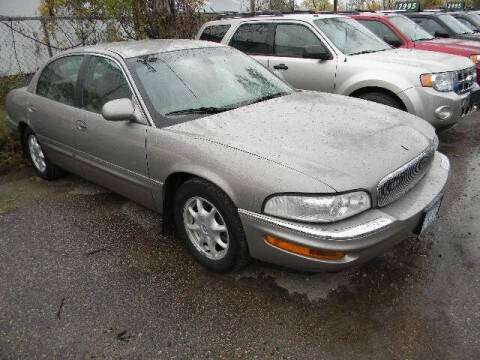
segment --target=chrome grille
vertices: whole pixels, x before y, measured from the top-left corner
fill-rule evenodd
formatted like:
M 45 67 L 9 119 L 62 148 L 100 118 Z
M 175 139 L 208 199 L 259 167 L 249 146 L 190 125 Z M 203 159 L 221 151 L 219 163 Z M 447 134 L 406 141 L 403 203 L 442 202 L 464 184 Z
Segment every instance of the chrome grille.
M 434 157 L 435 151 L 433 147 L 429 147 L 418 156 L 381 180 L 377 186 L 377 205 L 380 207 L 388 205 L 401 197 L 416 185 L 423 177 L 426 173 Z
M 471 90 L 475 81 L 476 81 L 476 72 L 474 67 L 470 67 L 472 68 L 469 68 L 457 71 L 456 74 L 454 86 L 454 89 L 456 93 L 461 94 L 465 93 Z

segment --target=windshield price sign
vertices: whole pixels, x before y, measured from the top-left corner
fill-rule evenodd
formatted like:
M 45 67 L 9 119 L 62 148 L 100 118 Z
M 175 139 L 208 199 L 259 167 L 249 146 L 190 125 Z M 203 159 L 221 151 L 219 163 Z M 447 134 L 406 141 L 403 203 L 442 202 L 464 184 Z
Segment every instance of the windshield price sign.
M 420 11 L 420 2 L 418 1 L 398 1 L 394 3 L 394 9 L 396 10 L 415 11 Z
M 454 2 L 450 1 L 447 1 L 446 4 L 446 9 L 451 10 L 463 10 L 465 7 L 465 1 L 458 1 Z

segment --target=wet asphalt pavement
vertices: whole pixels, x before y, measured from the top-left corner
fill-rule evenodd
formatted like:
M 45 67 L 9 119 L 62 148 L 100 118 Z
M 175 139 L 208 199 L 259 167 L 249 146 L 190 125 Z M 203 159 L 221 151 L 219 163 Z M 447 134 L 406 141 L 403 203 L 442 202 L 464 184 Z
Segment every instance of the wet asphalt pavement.
M 161 222 L 159 216 L 121 197 L 73 176 L 49 183 L 37 178 L 31 168 L 13 171 L 0 177 L 0 359 L 38 358 L 87 359 L 93 358 L 152 359 L 222 358 L 329 359 L 480 359 L 480 115 L 440 135 L 441 150 L 449 156 L 453 171 L 440 215 L 435 224 L 419 239 L 411 237 L 386 254 L 358 268 L 335 274 L 302 274 L 255 262 L 240 273 L 225 275 L 211 274 L 193 261 L 179 240 L 161 237 Z

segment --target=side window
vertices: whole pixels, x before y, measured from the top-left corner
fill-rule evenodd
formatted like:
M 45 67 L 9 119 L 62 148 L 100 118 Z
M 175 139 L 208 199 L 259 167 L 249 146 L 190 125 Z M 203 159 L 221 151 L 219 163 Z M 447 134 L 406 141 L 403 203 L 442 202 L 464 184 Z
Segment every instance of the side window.
M 200 37 L 200 40 L 211 41 L 220 43 L 230 27 L 230 25 L 213 25 L 211 26 L 207 26 L 202 33 Z
M 459 21 L 470 29 L 472 30 L 476 30 L 476 28 L 474 24 L 473 24 L 468 20 L 464 18 L 457 17 L 456 19 L 459 20 Z
M 389 41 L 393 40 L 394 41 L 402 42 L 400 38 L 386 25 L 383 23 L 379 21 L 369 20 L 358 20 L 358 21 L 381 39 L 383 40 L 388 39 Z
M 425 18 L 413 18 L 414 21 L 421 26 L 431 34 L 434 35 L 436 31 L 445 32 L 445 31 L 441 25 L 434 20 L 433 19 Z
M 89 63 L 87 74 L 83 84 L 82 99 L 82 107 L 87 110 L 100 113 L 104 104 L 109 101 L 122 98 L 132 98 L 132 94 L 122 71 L 118 65 L 113 60 L 98 56 L 92 56 Z
M 270 26 L 267 24 L 244 24 L 239 27 L 230 41 L 229 45 L 245 53 L 253 55 L 270 55 L 272 52 L 272 47 L 269 40 L 269 32 Z
M 80 68 L 83 60 L 83 56 L 77 55 L 73 56 L 63 57 L 49 64 L 43 71 L 39 78 L 36 91 L 38 95 L 72 106 L 75 105 L 75 97 L 77 81 Z
M 323 46 L 322 42 L 319 39 L 312 31 L 303 25 L 293 24 L 280 24 L 276 26 L 275 39 L 274 54 L 278 56 L 293 57 L 304 57 L 304 48 L 308 46 Z

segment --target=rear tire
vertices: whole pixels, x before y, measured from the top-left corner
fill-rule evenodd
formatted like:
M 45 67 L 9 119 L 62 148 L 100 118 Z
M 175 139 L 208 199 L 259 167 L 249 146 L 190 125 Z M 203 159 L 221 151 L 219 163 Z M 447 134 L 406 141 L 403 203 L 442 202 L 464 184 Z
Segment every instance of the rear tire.
M 23 148 L 25 152 L 26 157 L 30 159 L 32 163 L 37 174 L 42 178 L 46 180 L 51 180 L 56 179 L 64 175 L 64 171 L 50 162 L 43 150 L 41 146 L 35 133 L 31 129 L 27 127 L 23 134 Z
M 202 179 L 194 178 L 181 185 L 175 194 L 174 215 L 176 228 L 179 235 L 186 243 L 190 253 L 198 262 L 210 270 L 221 273 L 240 269 L 247 265 L 250 259 L 246 239 L 237 209 L 231 200 L 223 191 L 213 184 Z
M 370 92 L 359 95 L 358 98 L 366 100 L 371 101 L 392 107 L 397 109 L 404 110 L 405 110 L 405 108 L 403 104 L 397 99 L 391 95 L 385 93 L 379 92 Z

